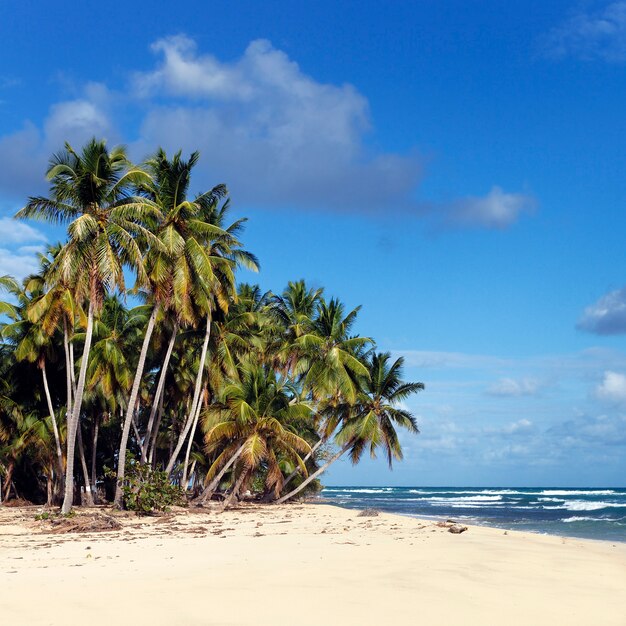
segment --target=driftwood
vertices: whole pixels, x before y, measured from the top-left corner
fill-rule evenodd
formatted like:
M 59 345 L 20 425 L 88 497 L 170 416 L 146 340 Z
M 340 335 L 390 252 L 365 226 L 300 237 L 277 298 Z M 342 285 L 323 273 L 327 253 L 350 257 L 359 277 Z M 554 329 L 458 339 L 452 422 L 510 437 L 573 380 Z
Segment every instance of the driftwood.
M 456 524 L 454 525 L 453 525 L 448 528 L 448 532 L 455 534 L 459 534 L 464 532 L 468 530 L 468 528 L 469 527 Z
M 467 526 L 460 525 L 453 520 L 446 520 L 445 522 L 441 521 L 436 523 L 436 526 L 442 528 L 447 528 L 449 533 L 456 534 L 460 534 L 468 530 Z

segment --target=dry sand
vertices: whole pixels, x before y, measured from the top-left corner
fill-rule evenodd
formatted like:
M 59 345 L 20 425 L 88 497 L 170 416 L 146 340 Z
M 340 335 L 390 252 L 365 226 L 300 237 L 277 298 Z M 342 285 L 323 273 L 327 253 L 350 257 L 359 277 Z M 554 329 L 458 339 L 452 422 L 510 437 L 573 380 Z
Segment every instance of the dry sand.
M 456 536 L 430 522 L 384 514 L 374 517 L 357 517 L 357 512 L 324 505 L 295 505 L 279 507 L 246 506 L 229 512 L 182 512 L 162 518 L 141 518 L 120 514 L 121 531 L 84 534 L 50 534 L 50 524 L 33 520 L 39 508 L 0 509 L 0 624 L 23 625 L 200 625 L 392 625 L 408 624 L 445 625 L 626 625 L 626 545 L 538 535 L 471 526 L 468 531 Z

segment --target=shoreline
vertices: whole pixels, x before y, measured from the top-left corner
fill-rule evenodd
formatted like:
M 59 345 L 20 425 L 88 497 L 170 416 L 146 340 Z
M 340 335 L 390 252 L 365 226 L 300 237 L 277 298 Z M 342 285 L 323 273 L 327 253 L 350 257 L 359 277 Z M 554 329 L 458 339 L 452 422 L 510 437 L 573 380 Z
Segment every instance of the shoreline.
M 50 522 L 33 520 L 42 507 L 0 508 L 0 584 L 4 590 L 0 616 L 15 623 L 42 624 L 79 624 L 86 618 L 95 626 L 108 623 L 195 624 L 317 624 L 321 621 L 346 624 L 410 624 L 424 620 L 431 624 L 490 624 L 504 620 L 512 624 L 625 624 L 626 608 L 626 544 L 548 535 L 467 524 L 469 530 L 456 536 L 429 520 L 382 512 L 374 517 L 357 517 L 359 511 L 334 505 L 306 503 L 277 506 L 246 504 L 227 512 L 184 510 L 162 516 L 145 518 L 99 508 L 78 512 L 77 520 L 97 510 L 118 521 L 122 529 L 113 532 L 52 534 Z M 42 590 L 36 606 L 29 600 L 35 587 Z
M 559 533 L 529 529 L 522 530 L 508 527 L 483 523 L 474 518 L 470 521 L 465 519 L 459 518 L 453 520 L 454 516 L 438 515 L 426 515 L 384 511 L 378 509 L 381 514 L 394 516 L 426 522 L 440 522 L 448 520 L 452 520 L 456 523 L 472 528 L 484 528 L 511 533 L 526 533 L 531 535 L 555 537 L 583 541 L 624 544 L 626 547 L 626 530 L 623 539 L 611 539 L 584 537 Z M 305 504 L 330 506 L 339 508 L 348 511 L 360 512 L 363 508 L 353 507 L 349 507 L 333 503 L 331 499 L 328 501 L 317 503 L 312 499 L 306 499 Z

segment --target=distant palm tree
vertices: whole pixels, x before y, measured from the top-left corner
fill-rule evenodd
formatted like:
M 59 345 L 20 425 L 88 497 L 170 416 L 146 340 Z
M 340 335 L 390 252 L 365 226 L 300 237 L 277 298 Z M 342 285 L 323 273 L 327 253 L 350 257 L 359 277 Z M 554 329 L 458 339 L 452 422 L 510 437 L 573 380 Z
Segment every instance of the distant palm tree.
M 354 404 L 347 404 L 336 409 L 345 413 L 341 428 L 335 440 L 340 449 L 329 460 L 294 489 L 276 501 L 277 505 L 298 494 L 313 480 L 323 473 L 333 463 L 349 450 L 352 463 L 357 463 L 366 449 L 370 449 L 370 454 L 374 459 L 378 448 L 383 448 L 390 468 L 394 459 L 398 460 L 402 459 L 402 451 L 396 430 L 399 426 L 413 433 L 419 433 L 415 418 L 410 412 L 399 405 L 412 395 L 424 389 L 423 382 L 410 383 L 402 381 L 402 368 L 404 362 L 402 356 L 389 365 L 390 353 L 373 353 L 368 363 L 369 378 L 362 380 L 362 388 Z
M 309 406 L 299 401 L 294 390 L 277 378 L 273 370 L 256 364 L 242 365 L 241 379 L 226 386 L 221 395 L 221 402 L 213 406 L 208 413 L 205 439 L 209 453 L 216 449 L 221 451 L 208 472 L 206 480 L 211 482 L 203 493 L 201 499 L 208 500 L 228 469 L 232 467 L 237 476 L 225 505 L 230 504 L 239 494 L 245 483 L 262 464 L 266 466 L 265 488 L 279 494 L 282 487 L 283 477 L 280 465 L 281 459 L 286 459 L 305 468 L 300 455 L 310 450 L 309 444 L 297 434 L 295 426 L 298 421 L 307 419 L 310 414 Z
M 369 377 L 368 370 L 358 357 L 360 351 L 373 341 L 369 337 L 349 336 L 360 307 L 356 308 L 345 315 L 344 305 L 334 298 L 327 303 L 323 299 L 318 304 L 316 316 L 311 322 L 308 331 L 295 339 L 294 344 L 301 354 L 296 370 L 303 373 L 303 386 L 317 396 L 340 394 L 349 402 L 355 401 L 358 389 L 357 377 Z

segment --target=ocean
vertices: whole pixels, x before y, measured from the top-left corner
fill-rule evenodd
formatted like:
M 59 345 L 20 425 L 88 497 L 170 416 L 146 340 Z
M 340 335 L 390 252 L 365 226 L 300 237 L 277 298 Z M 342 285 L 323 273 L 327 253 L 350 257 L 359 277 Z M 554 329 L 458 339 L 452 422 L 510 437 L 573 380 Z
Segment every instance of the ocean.
M 405 487 L 326 487 L 321 494 L 321 500 L 331 504 L 354 509 L 374 508 L 386 512 L 425 518 L 452 519 L 464 522 L 513 530 L 519 530 L 575 537 L 626 542 L 626 489 L 557 488 L 553 487 L 535 488 Z

